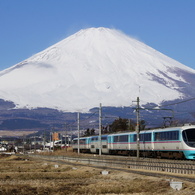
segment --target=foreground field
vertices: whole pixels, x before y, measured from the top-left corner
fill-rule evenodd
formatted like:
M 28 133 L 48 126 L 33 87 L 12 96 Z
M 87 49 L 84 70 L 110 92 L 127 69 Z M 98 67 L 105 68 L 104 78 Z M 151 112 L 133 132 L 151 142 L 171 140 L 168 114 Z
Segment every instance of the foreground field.
M 48 162 L 43 160 L 39 160 L 26 157 L 10 156 L 0 156 L 0 194 L 5 195 L 11 195 L 18 194 L 22 195 L 43 194 L 59 195 L 88 194 L 122 194 L 138 194 L 142 195 L 161 194 L 161 195 L 168 194 L 181 194 L 188 195 L 195 194 L 195 187 L 193 183 L 188 182 L 184 182 L 182 190 L 178 191 L 173 190 L 166 179 L 170 178 L 157 178 L 144 176 L 116 171 L 112 171 L 107 175 L 102 175 L 101 171 L 105 170 L 77 165 L 75 166 L 63 164 L 57 164 L 54 162 Z

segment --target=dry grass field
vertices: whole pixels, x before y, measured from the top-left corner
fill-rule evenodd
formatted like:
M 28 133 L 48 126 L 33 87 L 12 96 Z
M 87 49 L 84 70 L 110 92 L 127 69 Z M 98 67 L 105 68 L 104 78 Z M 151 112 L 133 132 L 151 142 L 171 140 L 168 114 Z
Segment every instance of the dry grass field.
M 185 182 L 181 191 L 176 191 L 171 188 L 168 181 L 164 178 L 157 178 L 137 175 L 137 174 L 126 173 L 117 171 L 112 171 L 107 175 L 102 175 L 101 172 L 104 169 L 99 169 L 78 165 L 74 166 L 65 164 L 57 164 L 53 162 L 48 162 L 43 160 L 39 160 L 26 157 L 19 157 L 14 155 L 8 156 L 0 155 L 0 195 L 13 195 L 17 194 L 24 195 L 61 195 L 84 195 L 107 194 L 112 195 L 117 194 L 124 195 L 122 194 L 147 195 L 173 195 L 179 194 L 190 195 L 195 194 L 195 187 L 193 183 Z

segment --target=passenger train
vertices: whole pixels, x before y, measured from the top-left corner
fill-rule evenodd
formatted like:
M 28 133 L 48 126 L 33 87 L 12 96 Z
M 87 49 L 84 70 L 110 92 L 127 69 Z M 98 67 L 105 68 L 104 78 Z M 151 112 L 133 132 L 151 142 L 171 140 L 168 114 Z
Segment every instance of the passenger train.
M 195 159 L 195 125 L 188 124 L 180 127 L 172 127 L 160 129 L 148 130 L 140 131 L 139 135 L 140 155 L 142 157 L 169 158 L 170 159 L 191 159 L 191 160 Z M 97 135 L 92 136 L 88 137 L 81 137 L 79 143 L 77 138 L 73 139 L 73 151 L 78 151 L 78 146 L 81 153 L 82 152 L 95 153 L 99 153 L 99 148 L 101 148 L 101 154 L 118 154 L 125 155 L 136 156 L 137 150 L 137 132 L 125 132 L 123 133 L 119 133 L 104 135 L 101 136 L 101 140 L 99 142 L 99 136 Z

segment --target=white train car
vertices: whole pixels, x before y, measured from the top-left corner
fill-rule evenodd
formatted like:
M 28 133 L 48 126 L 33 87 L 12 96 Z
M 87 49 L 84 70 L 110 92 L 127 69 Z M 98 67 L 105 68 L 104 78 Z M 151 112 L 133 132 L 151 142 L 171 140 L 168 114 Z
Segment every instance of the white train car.
M 101 137 L 101 141 L 99 141 L 99 136 L 92 136 L 90 142 L 90 152 L 93 153 L 99 153 L 100 145 L 101 142 L 101 153 L 108 154 L 109 150 L 108 151 L 108 146 L 107 135 L 102 135 Z
M 174 127 L 159 129 L 140 131 L 139 136 L 140 156 L 147 157 L 166 158 L 181 159 L 185 158 L 186 159 L 195 159 L 195 125 L 185 125 L 180 127 Z M 135 156 L 137 152 L 137 132 L 128 132 L 126 133 L 119 133 L 107 135 L 102 135 L 101 145 L 102 153 L 108 154 L 122 154 Z M 84 139 L 89 140 L 85 142 L 85 148 L 92 153 L 98 153 L 99 149 L 99 136 L 93 136 L 86 138 L 79 138 L 83 141 Z
M 131 150 L 130 137 L 130 133 L 122 133 L 118 134 L 112 134 L 108 135 L 108 150 L 109 154 L 129 154 L 127 153 Z
M 78 151 L 78 147 L 81 153 L 83 152 L 84 153 L 90 152 L 90 143 L 91 137 L 83 137 L 79 139 L 79 143 L 78 140 L 78 138 L 73 139 L 72 146 L 74 152 L 77 152 Z

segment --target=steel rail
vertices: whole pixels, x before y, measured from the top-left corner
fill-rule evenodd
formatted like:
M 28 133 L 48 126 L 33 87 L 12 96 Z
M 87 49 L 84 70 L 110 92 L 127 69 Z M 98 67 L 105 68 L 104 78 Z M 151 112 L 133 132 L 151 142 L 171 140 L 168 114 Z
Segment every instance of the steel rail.
M 35 155 L 31 155 L 29 156 L 33 158 L 43 159 L 46 160 L 44 161 L 53 162 L 61 164 L 65 164 L 75 166 L 80 166 L 89 167 L 107 170 L 118 171 L 129 173 L 137 174 L 145 176 L 160 177 L 165 177 L 165 179 L 169 178 L 170 181 L 174 179 L 178 179 L 190 182 L 195 183 L 195 178 L 189 177 L 189 175 L 176 175 L 172 173 L 170 174 L 166 174 L 166 173 L 149 171 L 139 170 L 123 168 L 119 168 L 107 166 L 99 166 L 90 164 L 86 164 L 75 162 L 66 161 L 66 159 L 60 158 L 52 158 L 56 156 L 51 156 Z

